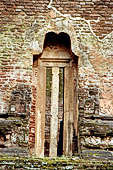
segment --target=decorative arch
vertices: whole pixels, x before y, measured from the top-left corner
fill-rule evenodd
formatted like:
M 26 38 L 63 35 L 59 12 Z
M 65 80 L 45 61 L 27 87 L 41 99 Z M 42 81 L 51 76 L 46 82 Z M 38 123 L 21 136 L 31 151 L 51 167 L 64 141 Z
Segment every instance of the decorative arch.
M 75 55 L 79 56 L 80 50 L 79 52 L 79 47 L 78 47 L 79 45 L 77 39 L 76 32 L 73 25 L 72 24 L 71 20 L 69 18 L 61 17 L 60 15 L 60 20 L 58 20 L 59 15 L 58 17 L 57 15 L 57 17 L 53 19 L 54 18 L 47 18 L 45 25 L 45 27 L 41 28 L 42 29 L 36 28 L 35 27 L 37 27 L 37 23 L 36 26 L 35 25 L 34 23 L 33 26 L 36 29 L 37 29 L 37 35 L 36 33 L 35 37 L 32 37 L 33 41 L 31 41 L 30 48 L 31 51 L 33 55 L 38 54 L 38 55 L 43 52 L 43 47 L 46 35 L 51 32 L 53 32 L 57 34 L 63 33 L 68 35 L 70 37 L 71 45 L 71 50 Z

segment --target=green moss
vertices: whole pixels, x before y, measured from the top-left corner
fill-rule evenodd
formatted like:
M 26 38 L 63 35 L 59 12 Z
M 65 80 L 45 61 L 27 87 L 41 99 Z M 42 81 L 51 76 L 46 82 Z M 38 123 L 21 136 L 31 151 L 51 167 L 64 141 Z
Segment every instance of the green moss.
M 34 169 L 45 170 L 50 170 L 54 169 L 55 170 L 60 169 L 64 170 L 63 169 L 73 170 L 74 168 L 74 167 L 85 170 L 86 169 L 91 169 L 96 168 L 103 169 L 103 170 L 107 168 L 108 169 L 112 169 L 113 167 L 113 161 L 101 160 L 94 160 L 78 159 L 74 158 L 76 157 L 70 158 L 65 157 L 57 158 L 46 158 L 48 157 L 41 159 L 42 158 L 25 157 L 10 157 L 6 156 L 8 157 L 0 157 L 0 167 L 2 166 L 6 166 L 10 169 L 15 169 L 15 170 L 19 168 L 27 169 L 31 170 L 29 169 L 36 170 Z

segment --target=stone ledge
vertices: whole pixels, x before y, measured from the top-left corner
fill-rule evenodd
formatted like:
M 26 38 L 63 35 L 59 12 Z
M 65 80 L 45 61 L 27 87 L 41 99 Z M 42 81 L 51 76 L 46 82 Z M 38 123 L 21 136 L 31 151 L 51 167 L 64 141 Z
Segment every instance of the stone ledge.
M 98 115 L 94 114 L 96 115 L 92 114 L 80 114 L 80 118 L 84 118 L 83 117 L 87 119 L 94 119 L 92 120 L 97 119 L 106 120 L 113 121 L 113 116 L 108 116 L 104 115 L 106 116 L 100 115 Z
M 86 149 L 88 150 L 83 150 L 81 154 L 80 153 L 81 157 L 81 158 L 85 159 L 89 159 L 104 160 L 112 160 L 113 162 L 113 152 L 112 151 L 110 152 L 111 151 L 99 150 L 93 150 L 89 149 L 91 150 Z
M 113 136 L 113 120 L 108 120 L 110 121 L 106 120 L 94 119 L 95 120 L 90 119 L 86 119 L 84 118 L 80 121 L 79 126 L 80 124 L 80 135 L 83 136 L 81 135 L 90 136 L 94 136 L 92 135 L 97 136 Z
M 20 147 L 16 148 L 17 147 L 13 148 L 0 148 L 0 157 L 7 156 L 28 156 L 28 150 L 24 148 L 18 148 Z

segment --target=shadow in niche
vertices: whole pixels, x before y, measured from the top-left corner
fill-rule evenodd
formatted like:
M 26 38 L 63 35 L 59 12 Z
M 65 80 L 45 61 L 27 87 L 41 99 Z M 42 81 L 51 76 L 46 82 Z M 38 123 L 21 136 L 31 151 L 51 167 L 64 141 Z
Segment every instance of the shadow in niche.
M 59 139 L 57 149 L 57 154 L 58 156 L 62 156 L 63 154 L 63 121 L 60 122 L 60 126 Z
M 0 114 L 0 118 L 8 118 L 9 117 L 8 113 L 4 114 Z
M 71 41 L 69 35 L 67 33 L 61 32 L 58 34 L 57 34 L 54 32 L 51 32 L 47 33 L 45 37 L 44 46 L 43 47 L 45 48 L 49 46 L 51 47 L 52 46 L 58 46 L 63 47 L 70 50 L 71 48 Z
M 0 129 L 0 148 L 6 148 L 5 144 L 6 140 L 6 135 L 5 137 L 4 131 L 3 133 Z
M 77 143 L 78 139 L 78 136 L 77 138 L 76 133 L 74 127 L 73 128 L 73 135 L 72 148 L 72 153 L 77 153 L 78 151 L 78 141 Z

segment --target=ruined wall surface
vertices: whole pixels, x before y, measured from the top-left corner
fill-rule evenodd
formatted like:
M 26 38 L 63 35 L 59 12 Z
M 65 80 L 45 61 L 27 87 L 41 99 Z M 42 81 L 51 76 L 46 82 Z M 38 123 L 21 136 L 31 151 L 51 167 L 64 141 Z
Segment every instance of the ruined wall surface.
M 79 127 L 80 150 L 105 150 L 113 151 L 113 72 L 113 34 L 112 30 L 113 20 L 113 0 L 76 0 L 78 1 L 70 0 L 71 1 L 65 0 L 53 0 L 53 3 L 49 4 L 49 0 L 2 0 L 0 2 L 0 149 L 1 153 L 8 153 L 13 154 L 27 152 L 29 147 L 31 152 L 34 153 L 34 145 L 35 137 L 34 133 L 35 129 L 35 117 L 37 72 L 36 68 L 32 69 L 33 61 L 33 55 L 40 54 L 43 49 L 43 44 L 46 33 L 53 31 L 57 33 L 61 32 L 65 32 L 70 35 L 72 50 L 79 58 L 78 83 L 78 99 Z

